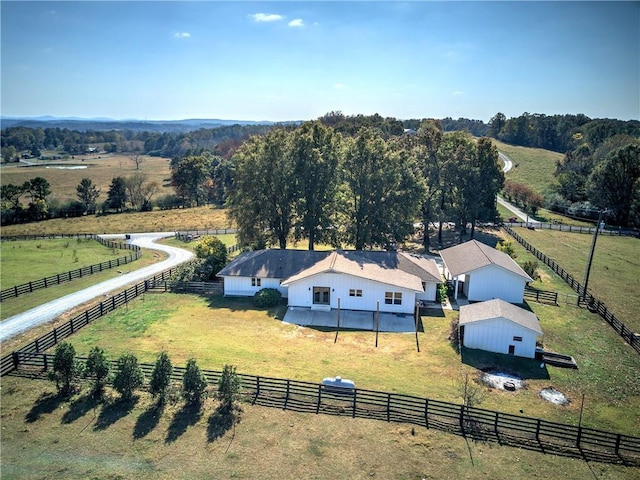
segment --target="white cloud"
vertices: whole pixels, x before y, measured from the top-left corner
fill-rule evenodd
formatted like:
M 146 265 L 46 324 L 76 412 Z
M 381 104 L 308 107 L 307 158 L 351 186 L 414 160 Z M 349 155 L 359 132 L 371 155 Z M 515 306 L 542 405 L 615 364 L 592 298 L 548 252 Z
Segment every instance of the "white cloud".
M 298 18 L 289 22 L 288 25 L 290 27 L 304 27 L 304 23 L 303 19 Z
M 192 35 L 188 32 L 177 32 L 173 34 L 174 38 L 177 38 L 181 39 L 184 38 L 188 38 Z
M 459 95 L 463 95 L 464 93 L 464 91 L 460 91 L 458 90 L 453 92 L 452 91 L 452 95 L 459 96 Z
M 335 89 L 344 89 L 348 87 L 344 84 L 340 83 L 337 83 L 333 85 L 334 90 Z
M 282 20 L 284 18 L 282 15 L 274 14 L 256 13 L 249 16 L 256 22 L 270 22 Z

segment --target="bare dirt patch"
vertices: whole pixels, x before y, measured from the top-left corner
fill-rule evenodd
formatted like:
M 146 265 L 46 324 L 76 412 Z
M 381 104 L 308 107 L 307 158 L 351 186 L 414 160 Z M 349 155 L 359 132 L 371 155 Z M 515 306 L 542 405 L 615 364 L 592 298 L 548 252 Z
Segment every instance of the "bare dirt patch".
M 570 399 L 569 399 L 561 392 L 552 387 L 546 387 L 540 391 L 540 397 L 552 403 L 559 405 L 566 405 L 570 403 Z
M 502 390 L 513 391 L 525 388 L 525 384 L 522 378 L 504 372 L 494 371 L 488 371 L 482 374 L 481 379 L 482 383 L 488 387 Z

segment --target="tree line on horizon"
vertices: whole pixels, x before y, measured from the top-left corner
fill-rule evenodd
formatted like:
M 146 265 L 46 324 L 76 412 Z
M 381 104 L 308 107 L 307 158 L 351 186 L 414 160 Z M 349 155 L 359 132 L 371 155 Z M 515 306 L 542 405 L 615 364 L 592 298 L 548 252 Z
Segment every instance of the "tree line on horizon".
M 541 206 L 563 213 L 596 218 L 599 210 L 606 209 L 609 213 L 608 221 L 625 226 L 638 226 L 639 220 L 638 154 L 633 145 L 640 136 L 640 122 L 605 119 L 592 120 L 583 115 L 553 115 L 526 114 L 508 119 L 499 112 L 486 124 L 480 121 L 464 119 L 431 120 L 443 132 L 463 130 L 477 136 L 484 134 L 509 143 L 559 150 L 567 147 L 564 159 L 556 165 L 556 183 L 544 192 L 533 192 L 528 186 L 509 183 L 507 195 L 516 191 L 514 198 L 524 198 L 522 205 L 533 213 Z M 101 206 L 104 213 L 126 209 L 176 208 L 209 203 L 224 205 L 235 178 L 237 161 L 236 152 L 255 136 L 268 136 L 273 129 L 292 133 L 301 126 L 289 124 L 277 126 L 259 125 L 236 125 L 178 133 L 115 131 L 108 132 L 88 131 L 83 132 L 57 128 L 33 129 L 18 127 L 2 129 L 2 159 L 13 160 L 24 149 L 36 154 L 42 148 L 54 147 L 63 152 L 81 152 L 88 145 L 104 142 L 104 151 L 128 150 L 135 152 L 170 157 L 175 195 L 168 195 L 151 202 L 155 190 L 146 188 L 146 194 L 127 197 L 123 183 L 128 180 L 122 177 L 114 177 L 107 200 Z M 329 112 L 316 121 L 344 138 L 355 138 L 363 128 L 370 128 L 385 142 L 401 138 L 412 138 L 424 121 L 398 119 L 376 115 L 345 115 L 341 112 Z M 88 213 L 80 204 L 51 206 L 47 211 L 40 202 L 33 205 L 31 214 L 23 216 L 21 221 L 37 220 L 62 215 L 68 216 Z M 7 209 L 3 208 L 3 224 L 7 223 Z M 626 153 L 617 152 L 627 146 Z M 10 201 L 3 198 L 4 205 Z

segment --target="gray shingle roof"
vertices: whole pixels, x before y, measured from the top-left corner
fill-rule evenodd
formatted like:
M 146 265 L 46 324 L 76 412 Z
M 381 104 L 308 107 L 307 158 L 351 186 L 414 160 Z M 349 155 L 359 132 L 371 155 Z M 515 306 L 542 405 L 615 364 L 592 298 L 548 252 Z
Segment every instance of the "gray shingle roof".
M 441 258 L 452 276 L 456 276 L 470 272 L 491 265 L 496 265 L 529 281 L 533 281 L 529 275 L 508 255 L 484 244 L 475 240 L 472 240 L 440 251 Z
M 216 276 L 235 276 L 285 279 L 286 283 L 297 279 L 326 271 L 333 271 L 357 276 L 387 283 L 400 285 L 415 289 L 422 290 L 421 282 L 441 283 L 442 279 L 434 260 L 399 252 L 367 251 L 320 251 L 271 249 L 243 253 L 222 269 Z
M 535 332 L 539 335 L 542 335 L 542 331 L 536 315 L 529 311 L 500 299 L 495 299 L 487 301 L 460 306 L 459 324 L 462 325 L 485 321 L 497 318 L 504 318 Z

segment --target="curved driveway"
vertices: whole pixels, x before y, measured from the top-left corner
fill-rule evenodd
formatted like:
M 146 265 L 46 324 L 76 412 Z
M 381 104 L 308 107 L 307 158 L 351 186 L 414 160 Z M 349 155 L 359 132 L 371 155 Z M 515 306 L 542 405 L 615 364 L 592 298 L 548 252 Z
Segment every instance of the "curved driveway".
M 159 239 L 173 236 L 174 232 L 159 232 L 161 233 L 132 234 L 129 242 L 144 248 L 162 251 L 168 254 L 169 258 L 161 262 L 133 271 L 125 273 L 118 277 L 103 282 L 44 304 L 17 315 L 8 318 L 0 323 L 0 342 L 8 339 L 31 328 L 54 319 L 63 313 L 96 297 L 103 296 L 114 290 L 119 289 L 127 285 L 142 281 L 156 274 L 185 262 L 192 258 L 193 254 L 185 249 L 153 243 Z M 120 238 L 124 240 L 124 235 L 100 235 L 105 238 L 114 239 Z

